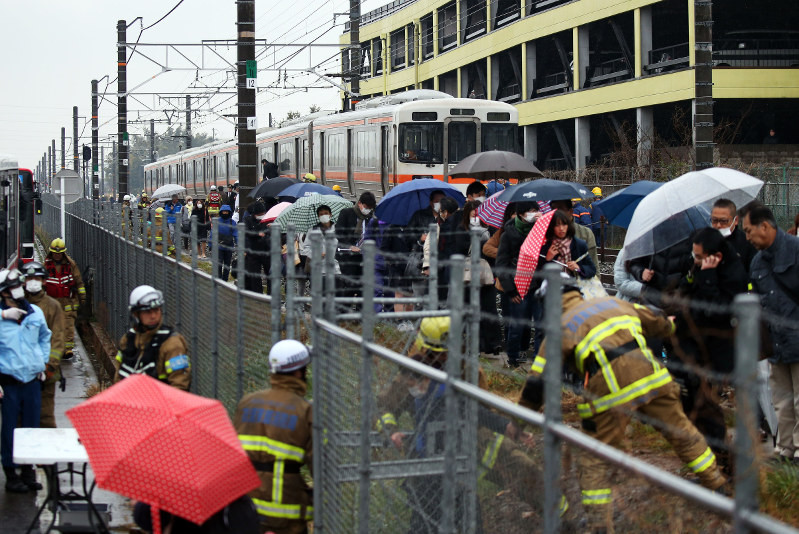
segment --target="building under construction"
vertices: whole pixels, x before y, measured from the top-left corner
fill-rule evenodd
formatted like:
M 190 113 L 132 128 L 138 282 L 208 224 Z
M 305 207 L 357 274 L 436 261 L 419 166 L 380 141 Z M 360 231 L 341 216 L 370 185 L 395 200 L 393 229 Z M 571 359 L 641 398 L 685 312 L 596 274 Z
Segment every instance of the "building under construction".
M 344 75 L 350 84 L 357 75 L 356 91 L 362 98 L 418 88 L 436 89 L 456 96 L 497 100 L 517 105 L 521 130 L 520 149 L 543 169 L 580 169 L 603 158 L 621 145 L 637 147 L 638 163 L 646 164 L 654 141 L 671 146 L 692 146 L 697 167 L 711 165 L 716 145 L 799 144 L 799 130 L 795 119 L 799 106 L 799 33 L 788 25 L 799 16 L 799 3 L 774 0 L 729 0 L 714 2 L 703 0 L 398 0 L 379 9 L 351 17 L 341 38 Z M 356 37 L 351 45 L 351 29 Z

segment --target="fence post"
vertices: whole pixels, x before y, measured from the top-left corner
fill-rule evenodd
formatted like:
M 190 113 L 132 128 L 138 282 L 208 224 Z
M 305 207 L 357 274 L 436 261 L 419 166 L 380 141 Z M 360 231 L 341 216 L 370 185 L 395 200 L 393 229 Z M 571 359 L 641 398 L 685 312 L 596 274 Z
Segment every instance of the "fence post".
M 361 407 L 360 463 L 359 468 L 360 479 L 359 484 L 359 491 L 358 530 L 360 534 L 369 534 L 370 528 L 370 480 L 371 468 L 370 464 L 371 456 L 370 432 L 374 414 L 372 409 L 372 357 L 365 345 L 373 340 L 373 332 L 375 317 L 374 308 L 375 269 L 376 242 L 368 239 L 363 245 L 362 308 L 363 313 L 361 354 L 362 358 L 360 387 Z
M 470 282 L 469 286 L 470 310 L 469 344 L 465 360 L 466 364 L 466 374 L 464 378 L 472 384 L 478 384 L 479 374 L 480 333 L 481 311 L 480 295 L 482 288 L 480 277 L 480 261 L 481 257 L 480 232 L 474 227 L 470 233 Z M 473 476 L 469 476 L 467 480 L 465 504 L 466 520 L 466 532 L 477 532 L 477 516 L 476 511 L 478 506 L 477 483 L 477 469 Z M 478 422 L 477 401 L 468 397 L 465 401 L 466 442 L 477 444 Z M 478 455 L 477 446 L 467 448 L 468 460 L 468 466 L 478 466 Z M 457 312 L 457 308 L 451 302 L 449 307 L 451 311 Z
M 336 292 L 336 276 L 335 269 L 337 242 L 336 237 L 326 237 L 324 243 L 326 252 L 324 260 L 325 264 L 325 275 L 326 279 L 325 292 L 325 319 L 331 322 L 335 322 L 336 308 L 335 300 Z
M 211 337 L 212 375 L 212 398 L 218 398 L 218 361 L 219 357 L 217 328 L 218 322 L 218 284 L 217 279 L 220 267 L 219 263 L 220 259 L 219 250 L 219 217 L 214 217 L 211 221 L 211 286 L 212 295 L 211 310 L 211 323 L 213 331 Z
M 295 339 L 295 308 L 295 296 L 296 266 L 294 262 L 296 252 L 295 245 L 296 232 L 293 224 L 287 225 L 286 242 L 287 253 L 285 263 L 286 274 L 285 279 L 285 298 L 286 306 L 285 319 L 286 339 Z
M 175 267 L 176 295 L 176 321 L 175 325 L 178 332 L 180 332 L 182 327 L 182 309 L 183 307 L 181 302 L 182 286 L 180 275 L 180 265 L 182 261 L 182 249 L 183 233 L 182 228 L 183 212 L 183 208 L 176 214 L 175 243 Z
M 743 521 L 741 514 L 755 512 L 758 508 L 758 493 L 759 473 L 754 461 L 753 450 L 758 442 L 755 438 L 757 430 L 757 363 L 760 350 L 759 344 L 760 340 L 759 331 L 761 310 L 758 295 L 742 294 L 735 298 L 733 307 L 737 323 L 735 357 L 736 417 L 735 448 L 735 504 L 733 518 L 733 529 L 736 534 L 749 533 L 750 529 Z
M 281 235 L 279 226 L 273 224 L 270 230 L 270 269 L 269 273 L 271 301 L 271 337 L 272 345 L 276 344 L 281 338 L 281 279 L 280 275 L 281 267 L 281 246 L 280 239 Z M 259 268 L 259 276 L 261 276 Z
M 198 248 L 198 223 L 199 217 L 192 217 L 191 222 L 191 259 L 192 281 L 192 286 L 195 290 L 192 291 L 192 322 L 191 345 L 191 354 L 195 355 L 195 368 L 197 367 L 198 357 L 198 306 L 196 286 L 197 288 Z M 199 380 L 192 380 L 191 391 L 195 393 L 200 393 L 197 387 Z M 194 374 L 197 376 L 202 369 L 195 369 Z
M 438 262 L 439 258 L 438 251 L 438 226 L 434 223 L 429 225 L 428 232 L 426 240 L 429 241 L 429 267 L 428 271 L 429 283 L 428 295 L 429 309 L 434 310 L 438 309 Z
M 245 222 L 239 222 L 237 233 L 238 238 L 237 245 L 237 268 L 236 291 L 237 325 L 236 339 L 237 351 L 237 401 L 241 399 L 243 395 L 244 365 L 244 300 L 243 291 L 245 287 L 246 270 L 244 262 L 246 227 Z
M 550 431 L 550 425 L 561 422 L 561 372 L 562 366 L 561 343 L 562 335 L 560 321 L 562 313 L 562 284 L 559 267 L 551 263 L 544 266 L 544 276 L 548 285 L 545 297 L 544 321 L 546 336 L 546 365 L 543 372 L 545 399 L 544 413 L 545 417 L 544 432 L 544 533 L 551 534 L 559 531 L 560 468 L 561 462 L 560 439 Z
M 313 419 L 312 438 L 314 452 L 313 457 L 313 494 L 314 516 L 314 532 L 324 533 L 323 492 L 324 478 L 321 449 L 324 437 L 324 425 L 320 411 L 324 409 L 322 386 L 325 375 L 323 371 L 324 350 L 321 342 L 317 320 L 323 317 L 324 309 L 324 295 L 322 268 L 323 262 L 322 254 L 323 246 L 321 231 L 315 230 L 310 233 L 312 257 L 306 261 L 312 261 L 311 277 L 312 312 L 313 318 L 311 332 L 311 339 L 314 358 L 311 364 L 312 382 L 312 394 L 317 403 L 318 411 Z

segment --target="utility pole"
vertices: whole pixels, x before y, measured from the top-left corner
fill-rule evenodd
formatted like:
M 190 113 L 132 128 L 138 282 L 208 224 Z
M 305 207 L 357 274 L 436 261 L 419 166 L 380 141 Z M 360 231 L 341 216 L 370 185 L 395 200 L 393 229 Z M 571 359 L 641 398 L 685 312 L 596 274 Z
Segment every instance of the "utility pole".
M 126 30 L 127 28 L 125 20 L 119 20 L 117 24 L 118 41 L 117 45 L 118 59 L 118 141 L 119 145 L 117 157 L 118 189 L 119 200 L 121 203 L 123 195 L 128 194 L 129 159 L 128 150 L 127 111 L 126 48 Z
M 99 135 L 99 119 L 98 115 L 99 111 L 98 100 L 98 81 L 93 79 L 91 83 L 92 93 L 92 114 L 91 118 L 92 124 L 92 185 L 91 198 L 96 200 L 99 199 L 99 192 L 98 169 L 99 163 L 97 157 L 98 153 Z
M 124 195 L 119 193 L 118 170 L 117 165 L 112 165 L 113 174 L 112 179 L 112 189 L 115 194 L 119 195 L 118 201 L 121 202 Z M 115 163 L 118 157 L 117 150 L 117 142 L 113 140 L 112 149 L 112 159 Z
M 693 101 L 693 121 L 694 169 L 699 170 L 714 166 L 714 140 L 713 136 L 714 124 L 713 99 L 712 91 L 713 87 L 712 48 L 712 1 L 704 0 L 695 0 L 693 8 L 695 16 L 695 26 L 692 30 L 695 35 L 695 97 Z
M 73 170 L 77 173 L 79 170 L 79 159 L 78 148 L 79 144 L 78 135 L 78 107 L 73 105 Z
M 188 149 L 192 148 L 192 140 L 191 117 L 191 99 L 190 95 L 186 95 L 186 148 Z
M 256 114 L 256 89 L 247 87 L 247 78 L 257 78 L 257 67 L 255 63 L 255 0 L 237 0 L 237 28 L 238 32 L 237 55 L 238 77 L 237 81 L 238 93 L 238 121 L 237 119 L 240 192 L 240 216 L 243 220 L 245 210 L 252 200 L 248 195 L 257 184 L 257 157 L 255 120 Z M 254 72 L 255 76 L 247 76 L 248 64 Z
M 104 146 L 100 146 L 100 158 L 99 162 L 101 175 L 100 186 L 100 194 L 103 198 L 105 194 L 104 189 L 105 178 L 104 157 Z
M 360 93 L 359 83 L 361 68 L 361 50 L 359 32 L 359 26 L 361 15 L 361 0 L 350 0 L 350 48 L 349 52 L 351 72 L 350 73 L 350 92 L 356 95 Z M 354 103 L 351 95 L 345 95 L 345 110 L 354 109 Z
M 56 148 L 56 143 L 55 139 L 51 139 L 51 176 L 53 176 L 57 173 L 56 168 L 56 159 L 57 155 Z
M 151 118 L 150 123 L 150 161 L 151 163 L 155 161 L 155 133 L 154 128 L 155 120 Z
M 65 145 L 66 131 L 65 127 L 61 127 L 61 169 L 65 169 L 66 158 L 65 157 L 65 150 L 66 146 Z

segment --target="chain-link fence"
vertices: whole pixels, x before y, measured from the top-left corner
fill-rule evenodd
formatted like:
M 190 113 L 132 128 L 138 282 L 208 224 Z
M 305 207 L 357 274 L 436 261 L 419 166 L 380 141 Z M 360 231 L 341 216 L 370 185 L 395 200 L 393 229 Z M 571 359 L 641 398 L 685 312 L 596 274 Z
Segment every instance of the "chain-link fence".
M 164 291 L 166 320 L 186 337 L 190 345 L 195 393 L 221 399 L 231 412 L 243 394 L 268 386 L 267 351 L 281 337 L 298 338 L 313 345 L 311 388 L 314 401 L 314 532 L 579 532 L 590 527 L 597 503 L 618 531 L 742 532 L 751 529 L 767 532 L 793 532 L 790 528 L 758 512 L 758 482 L 763 470 L 756 412 L 759 303 L 744 299 L 725 310 L 738 320 L 735 374 L 718 375 L 669 350 L 648 352 L 654 369 L 671 368 L 675 387 L 686 385 L 679 372 L 687 370 L 728 399 L 724 424 L 735 428 L 733 439 L 700 438 L 679 407 L 679 393 L 672 391 L 667 410 L 661 412 L 634 404 L 615 406 L 603 418 L 578 416 L 591 401 L 590 381 L 605 375 L 598 367 L 581 374 L 573 370 L 574 352 L 560 351 L 564 330 L 557 272 L 546 272 L 549 289 L 544 297 L 534 294 L 541 281 L 539 272 L 531 283 L 532 306 L 502 298 L 492 283 L 476 282 L 482 269 L 480 254 L 439 256 L 439 235 L 433 226 L 425 233 L 428 254 L 416 247 L 409 253 L 394 250 L 383 241 L 361 240 L 358 255 L 347 256 L 351 248 L 316 230 L 307 235 L 306 270 L 298 256 L 292 227 L 283 233 L 238 225 L 238 242 L 232 247 L 220 243 L 219 220 L 212 221 L 209 262 L 201 259 L 206 232 L 196 220 L 187 235 L 177 219 L 174 240 L 151 212 L 121 209 L 118 205 L 80 201 L 67 207 L 65 236 L 70 253 L 90 280 L 95 318 L 117 339 L 129 328 L 127 297 L 135 285 L 150 284 Z M 535 373 L 539 351 L 547 363 L 543 371 L 543 415 L 515 403 L 529 382 L 525 372 L 506 367 L 492 354 L 493 342 L 507 350 L 511 337 L 516 363 Z M 702 473 L 713 455 L 712 451 L 733 450 L 726 463 L 736 471 L 732 500 L 685 479 L 712 485 Z M 60 234 L 58 206 L 47 197 L 40 230 L 44 239 Z M 422 319 L 449 318 L 435 348 L 419 330 Z M 460 253 L 483 249 L 479 231 L 465 232 Z M 233 284 L 220 276 L 219 267 L 230 261 Z M 614 426 L 610 435 L 585 423 Z M 643 404 L 664 396 L 642 392 Z M 504 269 L 495 263 L 491 280 Z M 765 316 L 772 325 L 781 319 Z

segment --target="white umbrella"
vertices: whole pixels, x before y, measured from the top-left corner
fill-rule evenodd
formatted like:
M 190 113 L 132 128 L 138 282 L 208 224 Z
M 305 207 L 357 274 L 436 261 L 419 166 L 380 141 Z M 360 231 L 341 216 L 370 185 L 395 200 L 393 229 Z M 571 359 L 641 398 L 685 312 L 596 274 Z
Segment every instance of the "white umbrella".
M 185 193 L 186 189 L 185 187 L 175 184 L 167 184 L 160 187 L 153 193 L 152 198 L 168 198 L 175 194 L 180 194 Z
M 739 207 L 755 199 L 763 184 L 762 181 L 739 171 L 726 168 L 711 168 L 705 170 L 689 172 L 667 183 L 644 197 L 635 210 L 626 235 L 624 246 L 626 257 L 630 259 L 651 255 L 661 251 L 689 237 L 691 231 L 696 228 L 707 226 L 710 204 L 721 198 L 729 199 Z

